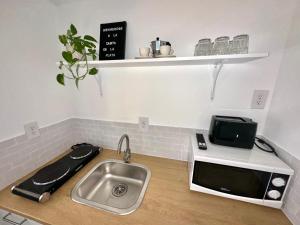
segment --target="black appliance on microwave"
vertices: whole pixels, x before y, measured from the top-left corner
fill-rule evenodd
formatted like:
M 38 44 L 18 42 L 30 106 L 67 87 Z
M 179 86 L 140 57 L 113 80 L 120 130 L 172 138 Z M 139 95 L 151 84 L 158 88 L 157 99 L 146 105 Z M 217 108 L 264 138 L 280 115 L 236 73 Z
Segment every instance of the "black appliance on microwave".
M 210 142 L 215 144 L 248 149 L 252 149 L 254 145 L 257 128 L 257 123 L 252 120 L 252 119 L 244 117 L 235 117 L 216 115 L 212 116 L 209 132 L 209 138 Z

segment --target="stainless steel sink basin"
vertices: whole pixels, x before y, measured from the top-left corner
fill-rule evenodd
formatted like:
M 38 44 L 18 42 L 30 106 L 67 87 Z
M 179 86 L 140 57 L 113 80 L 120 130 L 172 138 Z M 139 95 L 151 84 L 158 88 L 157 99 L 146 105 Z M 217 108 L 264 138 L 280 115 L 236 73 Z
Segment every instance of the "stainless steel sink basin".
M 122 215 L 129 214 L 138 208 L 142 201 L 151 176 L 150 170 L 146 167 L 142 165 L 133 163 L 124 163 L 123 161 L 115 160 L 108 160 L 98 164 L 86 175 L 78 182 L 72 191 L 71 195 L 73 200 L 76 202 Z

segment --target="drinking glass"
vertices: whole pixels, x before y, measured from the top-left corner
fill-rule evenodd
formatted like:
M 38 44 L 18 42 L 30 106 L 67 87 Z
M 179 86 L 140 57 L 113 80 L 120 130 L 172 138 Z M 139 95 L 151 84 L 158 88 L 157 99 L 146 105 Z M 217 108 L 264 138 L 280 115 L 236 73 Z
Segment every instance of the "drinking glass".
M 213 46 L 213 54 L 216 55 L 221 55 L 228 54 L 229 44 L 229 39 L 231 39 L 227 36 L 222 36 L 224 37 L 219 37 L 215 39 L 215 42 Z
M 249 43 L 249 35 L 245 34 L 241 35 L 239 35 L 234 37 L 233 39 L 233 43 L 232 52 L 235 54 L 246 54 L 248 53 Z
M 199 40 L 198 45 L 197 43 L 195 50 L 195 54 L 193 55 L 197 56 L 200 56 L 211 55 L 212 49 L 212 44 L 211 39 L 207 38 Z

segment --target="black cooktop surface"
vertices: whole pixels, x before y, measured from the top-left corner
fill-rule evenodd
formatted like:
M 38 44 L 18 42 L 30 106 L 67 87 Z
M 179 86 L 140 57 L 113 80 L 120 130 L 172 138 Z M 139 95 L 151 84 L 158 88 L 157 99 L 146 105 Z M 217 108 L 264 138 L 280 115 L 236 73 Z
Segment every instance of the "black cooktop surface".
M 70 158 L 73 159 L 77 160 L 78 159 L 82 159 L 90 155 L 91 153 L 92 155 L 92 148 L 91 150 L 90 146 L 83 146 L 79 148 L 74 148 L 74 149 L 70 154 Z
M 69 179 L 85 165 L 98 155 L 102 148 L 85 143 L 72 146 L 72 151 L 55 162 L 46 166 L 41 169 L 31 177 L 18 185 L 12 188 L 12 193 L 16 194 L 29 199 L 40 202 L 45 200 L 45 195 L 47 198 Z
M 59 161 L 58 162 L 51 164 L 45 167 L 36 173 L 32 178 L 33 184 L 38 185 L 47 185 L 55 182 L 61 179 L 65 176 L 67 175 L 70 170 L 70 166 Z

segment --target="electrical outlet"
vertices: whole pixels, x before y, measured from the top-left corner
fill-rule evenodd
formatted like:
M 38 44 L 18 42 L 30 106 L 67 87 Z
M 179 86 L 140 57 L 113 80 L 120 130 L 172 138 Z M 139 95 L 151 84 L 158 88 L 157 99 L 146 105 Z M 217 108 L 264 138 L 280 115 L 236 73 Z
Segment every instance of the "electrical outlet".
M 25 124 L 24 127 L 25 133 L 28 139 L 32 139 L 36 137 L 40 136 L 40 134 L 37 122 L 30 122 L 32 123 Z
M 148 131 L 149 127 L 149 118 L 147 117 L 139 117 L 139 129 L 142 131 Z
M 254 90 L 253 96 L 252 99 L 251 108 L 254 109 L 264 109 L 266 104 L 267 99 L 269 94 L 269 90 Z

